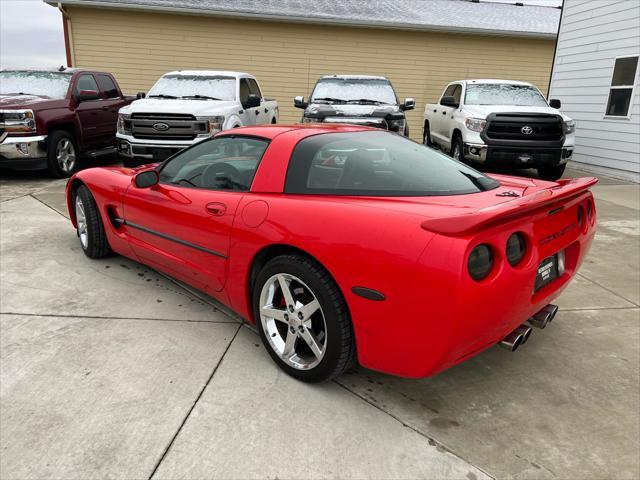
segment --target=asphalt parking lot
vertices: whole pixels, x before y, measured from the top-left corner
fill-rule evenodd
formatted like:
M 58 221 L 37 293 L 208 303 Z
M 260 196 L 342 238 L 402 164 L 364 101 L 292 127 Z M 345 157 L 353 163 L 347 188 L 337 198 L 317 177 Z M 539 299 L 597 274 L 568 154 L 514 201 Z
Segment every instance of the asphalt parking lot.
M 310 386 L 291 379 L 272 362 L 256 334 L 210 300 L 139 264 L 117 256 L 95 262 L 85 257 L 68 220 L 63 195 L 65 180 L 49 180 L 42 174 L 0 172 L 0 478 L 458 478 L 472 480 L 486 478 L 640 478 L 638 443 L 640 436 L 640 186 L 605 178 L 595 188 L 600 227 L 589 257 L 572 285 L 559 300 L 561 311 L 548 329 L 535 331 L 528 343 L 513 354 L 495 347 L 433 378 L 418 380 L 395 378 L 357 367 L 332 383 Z

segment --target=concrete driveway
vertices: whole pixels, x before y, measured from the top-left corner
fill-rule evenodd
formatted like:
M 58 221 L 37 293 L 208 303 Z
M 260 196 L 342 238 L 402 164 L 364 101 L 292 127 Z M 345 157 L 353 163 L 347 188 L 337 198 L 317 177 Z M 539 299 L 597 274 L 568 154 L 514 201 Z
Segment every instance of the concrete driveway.
M 120 257 L 91 262 L 83 254 L 66 214 L 63 195 L 64 183 L 37 174 L 2 174 L 0 181 L 0 478 L 445 478 L 639 478 L 640 346 L 640 186 L 605 179 L 595 188 L 600 228 L 590 255 L 574 283 L 560 299 L 561 312 L 545 331 L 535 331 L 527 345 L 513 354 L 494 348 L 434 378 L 419 380 L 398 379 L 357 367 L 332 383 L 314 386 L 302 384 L 281 373 L 265 352 L 256 333 L 212 301 L 143 266 Z

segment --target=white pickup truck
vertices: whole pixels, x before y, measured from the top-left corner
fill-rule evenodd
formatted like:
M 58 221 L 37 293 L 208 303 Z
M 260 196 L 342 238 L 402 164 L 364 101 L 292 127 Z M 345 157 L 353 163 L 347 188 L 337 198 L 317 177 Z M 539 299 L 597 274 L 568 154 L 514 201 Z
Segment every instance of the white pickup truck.
M 575 122 L 558 111 L 560 100 L 547 100 L 537 88 L 529 83 L 506 80 L 493 80 L 477 79 L 455 81 L 446 86 L 438 104 L 427 104 L 425 108 L 423 137 L 425 145 L 439 148 L 450 153 L 453 158 L 465 162 L 477 162 L 489 165 L 501 165 L 514 168 L 536 168 L 540 177 L 547 180 L 555 180 L 561 177 L 573 153 L 575 141 Z
M 226 71 L 176 71 L 167 73 L 159 79 L 144 98 L 135 101 L 119 111 L 117 134 L 118 151 L 126 157 L 160 161 L 193 144 L 208 138 L 220 131 L 243 126 L 276 123 L 278 119 L 278 106 L 275 100 L 264 99 L 256 78 L 246 73 Z

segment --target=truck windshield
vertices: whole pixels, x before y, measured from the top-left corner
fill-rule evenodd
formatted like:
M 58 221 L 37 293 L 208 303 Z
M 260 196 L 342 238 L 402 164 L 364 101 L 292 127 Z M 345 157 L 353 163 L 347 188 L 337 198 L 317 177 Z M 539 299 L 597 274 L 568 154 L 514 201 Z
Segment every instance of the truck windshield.
M 66 97 L 72 75 L 70 73 L 58 72 L 18 71 L 0 71 L 0 95 L 28 95 L 37 96 L 50 99 L 63 99 Z
M 465 98 L 465 104 L 470 105 L 499 105 L 522 106 L 549 107 L 545 99 L 536 88 L 527 85 L 509 84 L 469 84 L 466 89 Z
M 397 104 L 397 99 L 393 89 L 389 81 L 385 79 L 357 78 L 325 78 L 318 81 L 311 96 L 311 103 L 321 102 L 334 103 L 368 103 L 391 104 Z
M 444 196 L 482 192 L 500 186 L 495 180 L 441 153 L 396 134 L 380 131 L 362 131 L 358 132 L 320 134 L 305 138 L 298 143 L 291 156 L 285 184 L 285 193 L 354 196 Z
M 160 78 L 148 93 L 148 97 L 169 98 L 183 98 L 229 100 L 235 100 L 236 94 L 236 81 L 235 77 L 221 76 L 191 75 L 176 75 L 166 75 Z

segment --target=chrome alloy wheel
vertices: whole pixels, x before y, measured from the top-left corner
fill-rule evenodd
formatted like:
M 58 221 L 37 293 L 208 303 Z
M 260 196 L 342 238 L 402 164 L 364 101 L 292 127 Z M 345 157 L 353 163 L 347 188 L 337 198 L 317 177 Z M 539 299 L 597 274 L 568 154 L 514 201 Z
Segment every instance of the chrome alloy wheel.
M 260 295 L 260 318 L 264 332 L 272 349 L 287 365 L 300 370 L 310 370 L 319 364 L 325 354 L 327 342 L 327 330 L 324 314 L 315 295 L 307 285 L 295 276 L 285 273 L 281 273 L 272 276 L 265 282 Z
M 88 247 L 88 233 L 86 217 L 83 201 L 78 194 L 75 202 L 75 211 L 77 227 L 77 233 L 82 246 L 85 251 Z
M 56 150 L 56 158 L 58 165 L 63 172 L 70 174 L 73 170 L 75 166 L 76 160 L 76 154 L 74 146 L 72 142 L 67 138 L 63 138 L 57 143 Z

